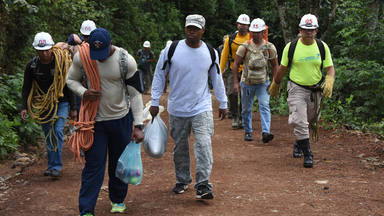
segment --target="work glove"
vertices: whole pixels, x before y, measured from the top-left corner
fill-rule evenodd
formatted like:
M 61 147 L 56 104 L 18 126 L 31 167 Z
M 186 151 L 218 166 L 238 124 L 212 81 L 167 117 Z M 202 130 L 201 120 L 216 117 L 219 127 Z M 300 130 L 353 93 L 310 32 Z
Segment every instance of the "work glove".
M 279 84 L 277 84 L 273 79 L 272 82 L 269 87 L 268 90 L 268 91 L 272 98 L 273 97 L 278 96 L 279 94 Z
M 330 76 L 331 75 L 326 75 L 325 81 L 322 85 L 323 92 L 323 96 L 326 97 L 331 98 L 332 94 L 333 87 L 334 83 L 334 77 Z

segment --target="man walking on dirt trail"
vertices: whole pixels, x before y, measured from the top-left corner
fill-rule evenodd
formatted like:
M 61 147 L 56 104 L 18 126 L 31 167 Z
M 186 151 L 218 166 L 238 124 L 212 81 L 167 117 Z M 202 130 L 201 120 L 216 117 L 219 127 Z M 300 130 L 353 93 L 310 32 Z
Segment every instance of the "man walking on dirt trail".
M 93 215 L 99 192 L 102 185 L 104 176 L 107 156 L 108 153 L 108 170 L 109 178 L 108 189 L 112 207 L 111 213 L 124 212 L 126 208 L 124 202 L 127 192 L 128 186 L 115 176 L 115 171 L 118 159 L 131 139 L 133 129 L 133 136 L 139 143 L 143 138 L 143 107 L 142 96 L 137 90 L 130 86 L 126 90 L 122 74 L 126 73 L 125 79 L 133 77 L 137 69 L 136 63 L 133 57 L 127 53 L 124 49 L 111 44 L 110 32 L 102 28 L 97 28 L 91 32 L 89 42 L 79 46 L 79 51 L 74 55 L 73 63 L 70 69 L 67 81 L 68 86 L 77 94 L 82 96 L 83 104 L 87 102 L 97 102 L 92 110 L 97 110 L 94 126 L 93 142 L 89 148 L 85 150 L 85 146 L 81 146 L 85 151 L 84 155 L 86 162 L 82 172 L 82 182 L 79 197 L 79 209 L 81 215 Z M 81 82 L 82 78 L 81 67 L 84 67 L 88 78 L 88 88 L 84 87 Z M 90 115 L 92 109 L 88 109 L 81 106 L 80 119 L 82 119 L 82 114 L 86 115 Z M 126 101 L 126 94 L 129 93 L 129 101 Z M 88 129 L 80 127 L 80 131 Z M 93 85 L 93 79 L 97 79 Z M 132 122 L 135 126 L 132 130 Z M 123 65 L 121 62 L 127 62 Z
M 70 116 L 75 119 L 77 114 L 74 94 L 69 89 L 65 84 L 65 79 L 71 62 L 71 58 L 69 52 L 58 47 L 54 46 L 54 42 L 50 34 L 45 32 L 40 32 L 35 35 L 33 44 L 32 44 L 38 55 L 31 60 L 27 65 L 24 74 L 24 78 L 22 90 L 22 103 L 21 118 L 26 121 L 29 113 L 32 118 L 41 124 L 43 130 L 46 137 L 46 145 L 48 160 L 48 167 L 44 173 L 44 176 L 50 176 L 55 178 L 59 177 L 62 169 L 62 148 L 64 140 L 64 136 L 63 129 L 70 109 Z
M 250 20 L 249 16 L 245 14 L 241 14 L 238 18 L 236 23 L 238 31 L 230 35 L 226 38 L 224 42 L 224 46 L 221 54 L 220 63 L 220 68 L 226 81 L 226 91 L 229 101 L 230 112 L 232 119 L 232 129 L 239 129 L 243 128 L 242 118 L 241 113 L 241 103 L 239 106 L 239 98 L 241 101 L 241 95 L 234 91 L 233 78 L 233 72 L 232 74 L 234 60 L 235 60 L 237 50 L 241 44 L 250 39 L 250 35 L 248 31 Z M 241 64 L 236 75 L 239 80 L 241 76 L 243 65 Z
M 263 143 L 267 143 L 272 140 L 274 136 L 270 132 L 271 116 L 269 104 L 270 96 L 267 91 L 269 84 L 270 85 L 268 68 L 269 62 L 272 67 L 272 75 L 276 74 L 278 67 L 277 52 L 275 46 L 271 43 L 264 40 L 263 35 L 266 28 L 265 22 L 262 19 L 258 18 L 252 21 L 249 29 L 251 33 L 251 40 L 245 42 L 238 48 L 233 66 L 234 92 L 236 93 L 241 91 L 242 109 L 242 114 L 245 133 L 245 141 L 253 141 L 252 130 L 252 111 L 255 94 L 256 94 L 258 101 L 262 132 L 261 139 Z M 243 73 L 242 73 L 240 85 L 237 76 L 241 62 L 243 64 Z
M 288 123 L 293 125 L 296 138 L 293 150 L 293 158 L 300 158 L 304 153 L 304 167 L 309 168 L 313 168 L 313 155 L 310 146 L 309 137 L 310 133 L 309 128 L 313 129 L 315 134 L 317 132 L 314 126 L 318 121 L 320 117 L 320 105 L 322 96 L 331 98 L 332 94 L 335 72 L 331 55 L 329 48 L 325 42 L 316 39 L 316 35 L 318 31 L 318 21 L 315 15 L 307 14 L 300 19 L 299 28 L 300 38 L 287 44 L 285 47 L 282 55 L 281 64 L 277 73 L 274 77 L 271 85 L 269 89 L 271 96 L 277 96 L 279 93 L 279 85 L 285 73 L 289 70 L 289 80 L 287 85 L 288 95 L 287 101 L 289 106 L 290 113 Z M 325 80 L 322 72 L 324 66 L 326 73 Z
M 217 51 L 211 46 L 202 41 L 201 38 L 205 31 L 205 17 L 195 14 L 186 16 L 185 33 L 185 40 L 175 41 L 169 46 L 168 45 L 157 63 L 152 88 L 152 105 L 150 108 L 150 112 L 153 118 L 159 113 L 159 101 L 164 87 L 167 73 L 169 77 L 170 92 L 168 98 L 168 105 L 170 133 L 175 143 L 174 152 L 174 161 L 176 180 L 176 184 L 172 191 L 177 194 L 182 194 L 187 188 L 192 181 L 190 170 L 189 138 L 192 129 L 195 138 L 194 147 L 194 152 L 196 163 L 196 182 L 195 186 L 197 199 L 213 199 L 212 185 L 209 182 L 213 161 L 211 139 L 214 128 L 212 110 L 212 101 L 208 83 L 208 79 L 211 79 L 215 96 L 220 103 L 219 114 L 220 121 L 225 118 L 227 105 L 227 99 L 225 93 L 225 89 L 220 71 Z
M 138 66 L 142 73 L 144 85 L 144 93 L 147 93 L 151 86 L 152 78 L 152 62 L 154 61 L 155 57 L 155 56 L 152 50 L 151 51 L 151 46 L 149 41 L 145 41 L 143 44 L 143 48 L 139 50 L 138 51 L 136 57 L 137 55 L 138 62 Z

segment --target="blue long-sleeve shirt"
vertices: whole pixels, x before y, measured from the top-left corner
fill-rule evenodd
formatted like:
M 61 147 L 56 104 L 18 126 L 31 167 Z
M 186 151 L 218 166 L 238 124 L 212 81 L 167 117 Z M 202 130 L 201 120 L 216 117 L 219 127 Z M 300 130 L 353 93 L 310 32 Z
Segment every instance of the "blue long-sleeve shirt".
M 170 46 L 167 46 L 160 56 L 156 67 L 152 84 L 152 106 L 159 106 L 159 101 L 162 94 L 165 83 L 167 71 L 169 75 L 170 91 L 168 98 L 168 110 L 169 114 L 179 117 L 191 117 L 206 111 L 212 111 L 212 100 L 210 91 L 208 85 L 208 74 L 212 81 L 214 93 L 216 98 L 220 104 L 220 109 L 227 109 L 227 98 L 225 93 L 225 89 L 222 77 L 220 71 L 217 71 L 217 67 L 212 67 L 210 71 L 208 71 L 212 63 L 211 57 L 207 45 L 203 42 L 199 48 L 192 48 L 187 45 L 183 39 L 178 44 L 176 48 L 170 64 L 163 70 L 162 69 L 164 63 L 168 57 L 168 51 Z M 219 64 L 219 60 L 217 52 L 215 50 L 216 59 L 216 63 Z

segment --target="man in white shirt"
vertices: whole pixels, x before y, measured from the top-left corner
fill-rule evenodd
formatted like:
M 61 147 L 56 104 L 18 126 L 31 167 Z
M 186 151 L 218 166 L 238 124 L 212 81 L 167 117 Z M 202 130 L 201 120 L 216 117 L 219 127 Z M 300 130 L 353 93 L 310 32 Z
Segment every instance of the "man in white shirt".
M 176 180 L 176 185 L 173 190 L 176 194 L 180 194 L 184 192 L 192 181 L 190 170 L 189 137 L 192 130 L 195 138 L 194 147 L 194 152 L 196 163 L 196 198 L 201 199 L 213 199 L 212 186 L 209 182 L 213 162 L 211 140 L 214 127 L 213 123 L 211 94 L 208 85 L 208 76 L 212 80 L 213 88 L 216 99 L 220 102 L 219 115 L 219 119 L 224 119 L 226 114 L 227 102 L 223 80 L 218 66 L 219 62 L 217 51 L 214 51 L 216 67 L 211 67 L 212 63 L 212 59 L 208 45 L 200 40 L 205 30 L 205 20 L 203 16 L 194 14 L 186 17 L 185 32 L 186 40 L 180 40 L 174 51 L 174 54 L 170 62 L 168 58 L 168 53 L 171 46 L 167 46 L 158 61 L 156 68 L 152 85 L 152 105 L 150 108 L 150 114 L 154 117 L 158 114 L 159 108 L 159 100 L 162 94 L 165 83 L 165 78 L 168 73 L 169 77 L 170 91 L 168 98 L 168 111 L 170 115 L 170 129 L 172 138 L 175 142 L 174 153 L 174 160 Z M 163 66 L 165 62 L 169 62 L 165 69 Z

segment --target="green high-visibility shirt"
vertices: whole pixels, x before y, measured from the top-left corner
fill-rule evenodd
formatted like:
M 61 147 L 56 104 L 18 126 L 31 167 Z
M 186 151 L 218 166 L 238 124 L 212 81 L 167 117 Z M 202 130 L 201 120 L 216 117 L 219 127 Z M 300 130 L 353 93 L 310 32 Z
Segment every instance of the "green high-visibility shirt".
M 301 42 L 301 39 L 299 39 L 294 53 L 291 65 L 291 69 L 289 75 L 290 80 L 298 84 L 306 86 L 311 86 L 316 84 L 320 81 L 322 77 L 321 67 L 321 58 L 319 49 L 315 40 L 312 45 L 306 45 Z M 327 44 L 323 42 L 325 50 L 325 59 L 323 62 L 323 68 L 333 66 L 333 62 L 329 48 Z M 281 61 L 281 65 L 288 66 L 288 52 L 290 44 L 289 42 L 284 48 Z

